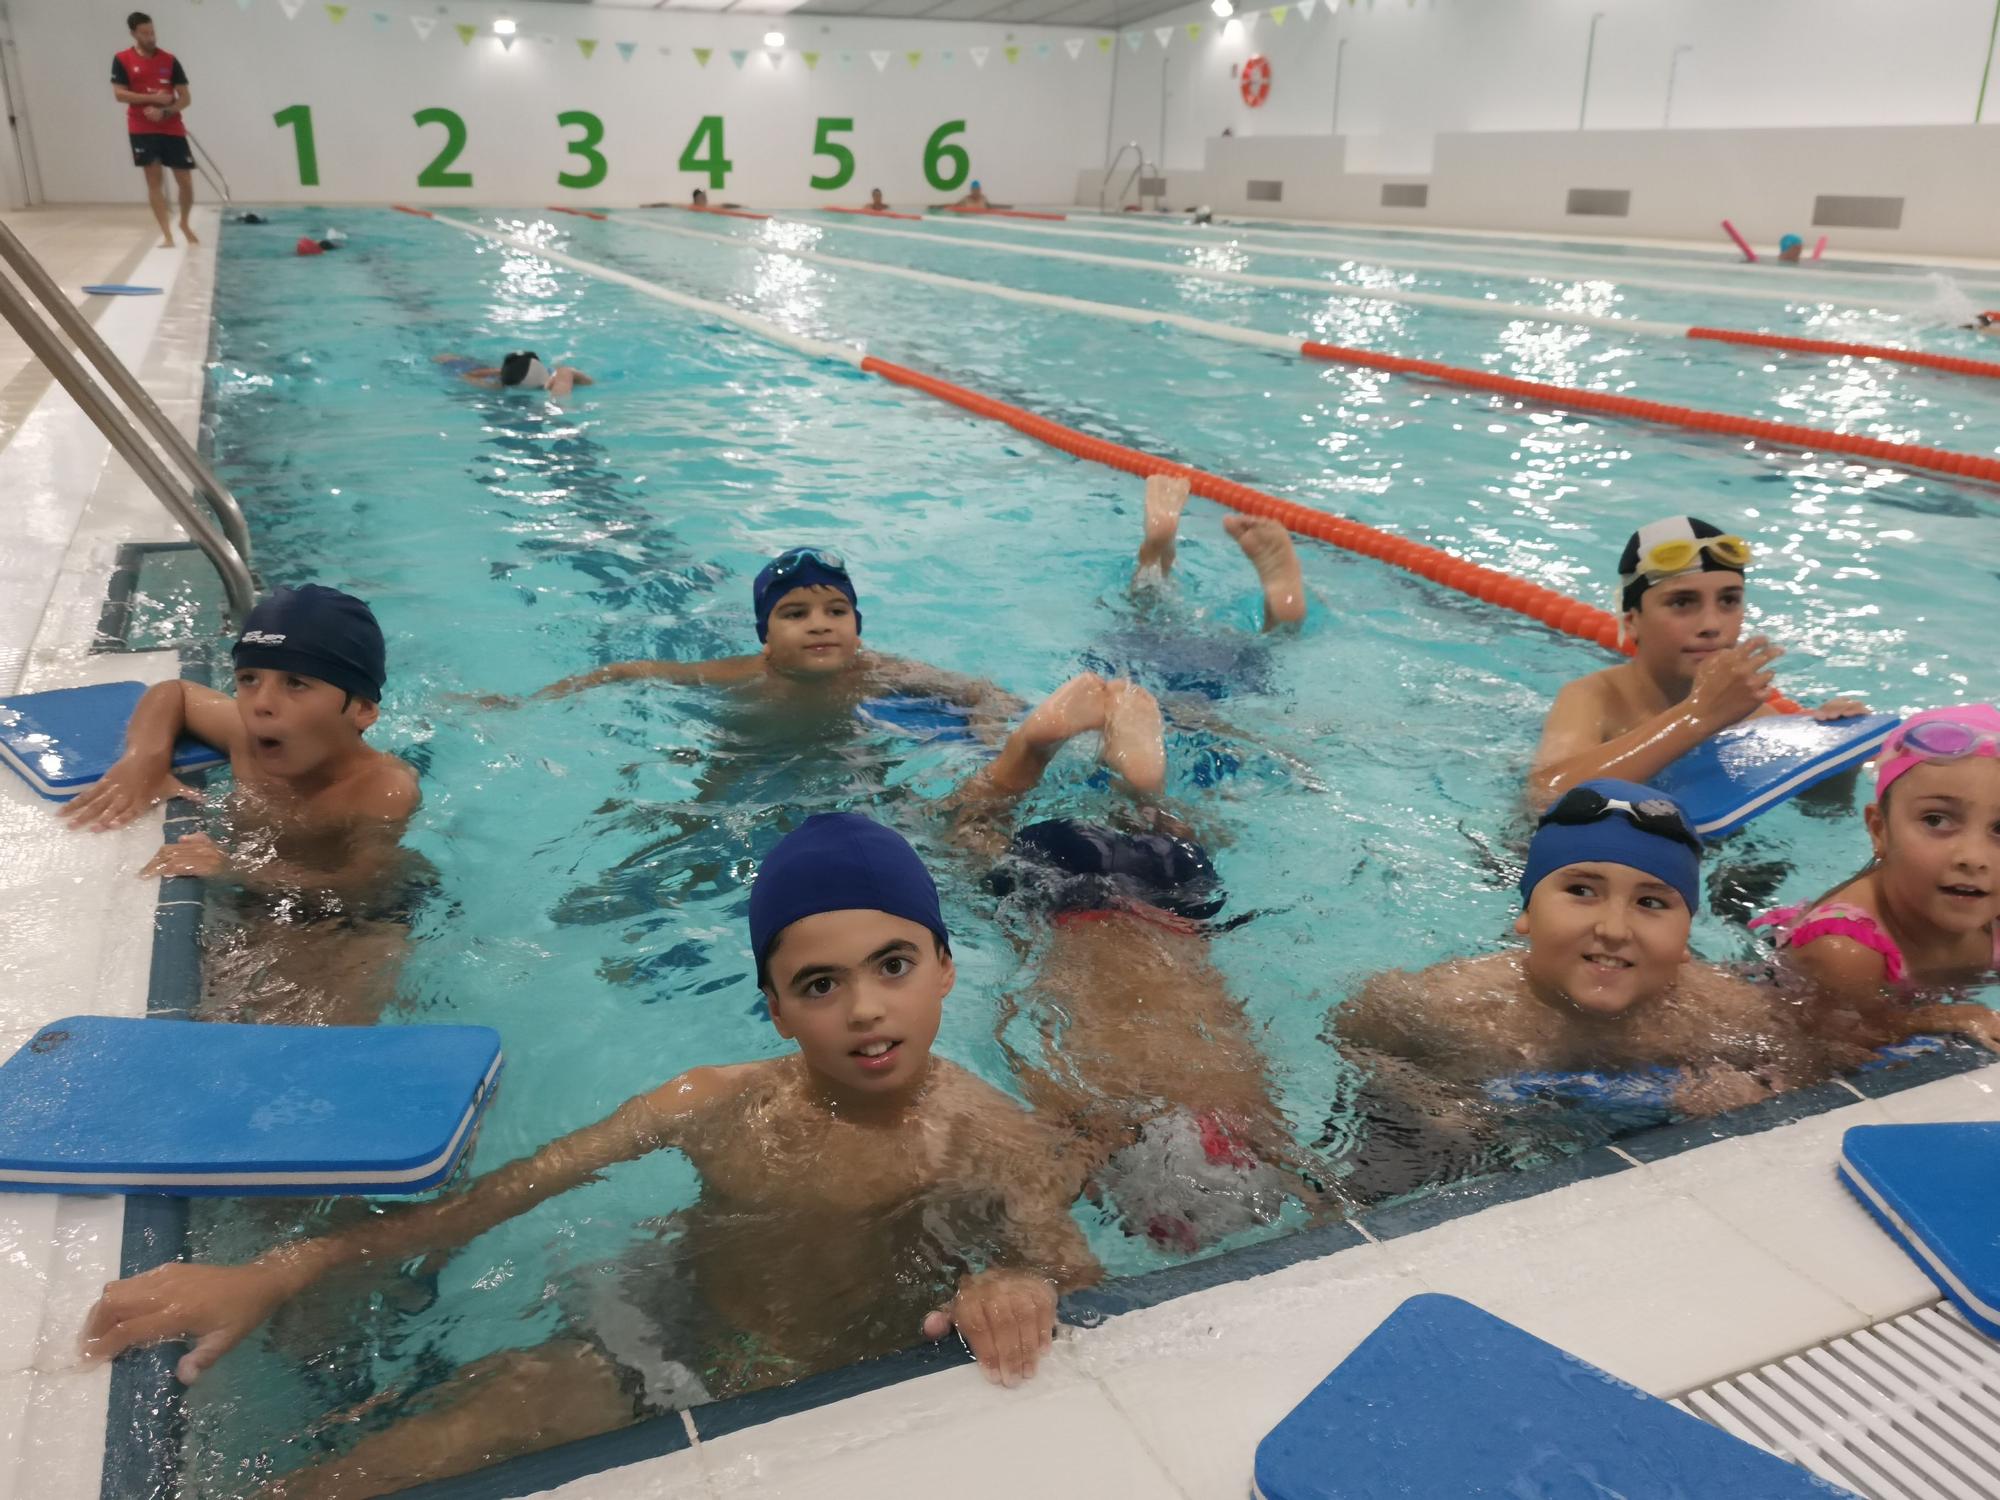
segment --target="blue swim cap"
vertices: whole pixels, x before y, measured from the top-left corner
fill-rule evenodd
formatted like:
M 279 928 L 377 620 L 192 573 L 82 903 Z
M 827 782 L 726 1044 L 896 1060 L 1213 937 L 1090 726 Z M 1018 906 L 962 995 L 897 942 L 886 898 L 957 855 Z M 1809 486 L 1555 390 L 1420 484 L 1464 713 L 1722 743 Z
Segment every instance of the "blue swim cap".
M 1786 234 L 1780 239 L 1779 246 L 1781 252 L 1795 248 L 1803 248 L 1803 241 L 1801 237 L 1795 234 Z
M 1698 839 L 1679 804 L 1655 788 L 1614 778 L 1589 779 L 1566 792 L 1545 814 L 1531 842 L 1520 884 L 1524 905 L 1542 879 L 1569 865 L 1594 861 L 1627 866 L 1654 877 L 1681 894 L 1691 913 L 1700 910 Z
M 386 652 L 383 634 L 369 606 L 358 598 L 324 586 L 310 584 L 297 588 L 279 587 L 253 607 L 232 652 L 236 667 L 285 671 L 326 682 L 351 695 L 380 704 L 386 677 Z
M 817 548 L 802 547 L 789 549 L 771 560 L 757 575 L 753 585 L 753 602 L 758 640 L 767 641 L 769 616 L 776 605 L 786 594 L 797 588 L 823 586 L 838 589 L 856 609 L 856 631 L 861 630 L 861 619 L 856 592 L 844 563 L 837 555 Z
M 923 925 L 949 950 L 949 940 L 933 878 L 920 857 L 901 835 L 857 813 L 815 814 L 777 843 L 760 865 L 751 888 L 749 916 L 750 937 L 760 985 L 767 983 L 767 958 L 781 933 L 796 921 L 828 911 L 875 910 Z

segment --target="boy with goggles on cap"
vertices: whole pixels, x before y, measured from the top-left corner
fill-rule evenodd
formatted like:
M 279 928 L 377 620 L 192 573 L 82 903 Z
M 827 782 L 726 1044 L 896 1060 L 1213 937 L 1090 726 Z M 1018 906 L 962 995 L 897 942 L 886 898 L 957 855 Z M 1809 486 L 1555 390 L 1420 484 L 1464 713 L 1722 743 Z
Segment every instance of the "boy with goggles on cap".
M 1520 882 L 1523 905 L 1513 928 L 1527 946 L 1486 957 L 1449 960 L 1417 973 L 1396 971 L 1376 976 L 1330 1015 L 1331 1028 L 1352 1059 L 1394 1087 L 1450 1092 L 1477 1106 L 1483 1085 L 1523 1073 L 1673 1071 L 1663 1082 L 1677 1114 L 1707 1115 L 1822 1079 L 1854 1053 L 1809 1035 L 1807 1011 L 1771 986 L 1752 985 L 1693 957 L 1687 944 L 1699 896 L 1700 843 L 1678 804 L 1652 788 L 1605 777 L 1574 786 L 1541 816 Z
M 106 1359 L 139 1344 L 192 1340 L 175 1373 L 189 1384 L 285 1303 L 328 1274 L 451 1250 L 620 1164 L 664 1149 L 682 1152 L 701 1175 L 701 1198 L 670 1221 L 671 1265 L 656 1253 L 621 1264 L 623 1316 L 578 1317 L 553 1341 L 489 1356 L 463 1368 L 408 1416 L 319 1468 L 281 1481 L 284 1494 L 378 1495 L 624 1425 L 665 1408 L 775 1384 L 957 1330 L 992 1381 L 1012 1385 L 1030 1376 L 1050 1347 L 1058 1290 L 1090 1283 L 1099 1270 L 1069 1210 L 1074 1184 L 1059 1138 L 999 1091 L 931 1051 L 955 973 L 936 888 L 918 855 L 899 835 L 854 813 L 810 817 L 766 855 L 750 892 L 750 947 L 772 1023 L 793 1049 L 769 1060 L 691 1068 L 608 1115 L 433 1202 L 394 1209 L 341 1232 L 285 1243 L 240 1266 L 174 1263 L 109 1286 L 84 1325 L 85 1356 Z
M 1741 642 L 1745 573 L 1753 557 L 1749 543 L 1695 517 L 1679 516 L 1645 525 L 1628 540 L 1619 564 L 1621 635 L 1635 645 L 1633 658 L 1567 685 L 1552 704 L 1530 774 L 1530 796 L 1542 803 L 1589 778 L 1609 776 L 1644 782 L 1713 735 L 1744 720 L 1774 713 L 1772 664 L 1784 653 L 1761 635 Z M 1839 697 L 1812 711 L 1814 719 L 1831 720 L 1867 712 L 1864 703 Z
M 156 683 L 141 698 L 126 729 L 126 750 L 104 777 L 61 809 L 70 826 L 100 831 L 124 827 L 169 796 L 196 797 L 169 770 L 173 746 L 183 733 L 208 743 L 229 756 L 234 790 L 226 803 L 227 846 L 200 831 L 163 846 L 139 872 L 141 878 L 191 876 L 231 884 L 277 903 L 241 947 L 253 974 L 236 997 L 253 1019 L 305 1023 L 372 1021 L 392 989 L 407 923 L 376 921 L 407 892 L 401 836 L 420 799 L 416 773 L 405 761 L 367 745 L 364 735 L 377 722 L 386 673 L 384 636 L 369 606 L 345 592 L 311 584 L 277 588 L 250 611 L 234 648 L 234 696 L 183 679 Z
M 756 575 L 751 592 L 760 652 L 695 662 L 644 660 L 618 662 L 558 681 L 533 695 L 538 698 L 563 697 L 601 684 L 649 679 L 681 684 L 738 688 L 796 707 L 814 707 L 845 716 L 870 698 L 901 696 L 933 698 L 971 710 L 971 729 L 983 738 L 994 738 L 1022 703 L 990 682 L 863 648 L 857 592 L 844 558 L 829 549 L 797 546 L 777 555 Z

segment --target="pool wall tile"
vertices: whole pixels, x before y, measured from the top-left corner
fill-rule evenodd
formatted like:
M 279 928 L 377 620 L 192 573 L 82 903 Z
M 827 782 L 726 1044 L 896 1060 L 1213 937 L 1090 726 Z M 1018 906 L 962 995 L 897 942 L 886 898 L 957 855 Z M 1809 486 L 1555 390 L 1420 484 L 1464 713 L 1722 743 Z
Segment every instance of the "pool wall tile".
M 1848 1080 L 1859 1093 L 1871 1099 L 1879 1099 L 1946 1078 L 1973 1072 L 1999 1061 L 1993 1052 L 1973 1042 L 1954 1038 L 1943 1048 L 1894 1067 L 1852 1075 Z
M 516 1500 L 562 1486 L 600 1472 L 689 1451 L 692 1445 L 681 1415 L 673 1413 L 580 1441 L 529 1454 L 462 1475 L 420 1484 L 394 1492 L 399 1500 Z M 627 1489 L 607 1489 L 602 1493 L 631 1495 L 641 1492 L 636 1485 Z M 682 1494 L 684 1490 L 659 1491 L 648 1488 L 648 1492 Z
M 689 1415 L 703 1443 L 727 1434 L 970 1363 L 962 1344 L 955 1337 L 917 1345 L 902 1351 L 819 1374 L 788 1385 L 773 1387 L 691 1409 Z
M 1443 1187 L 1432 1193 L 1364 1212 L 1359 1223 L 1377 1240 L 1387 1240 L 1424 1230 L 1483 1209 L 1528 1198 L 1559 1187 L 1631 1169 L 1631 1163 L 1608 1147 L 1597 1147 L 1530 1171 L 1498 1173 Z
M 1678 1122 L 1633 1134 L 1618 1141 L 1617 1147 L 1642 1163 L 1657 1161 L 1691 1148 L 1754 1133 L 1858 1102 L 1856 1093 L 1840 1081 L 1830 1081 L 1811 1087 L 1795 1090 L 1716 1116 Z
M 1062 1322 L 1089 1328 L 1109 1318 L 1218 1286 L 1283 1269 L 1303 1261 L 1328 1256 L 1367 1242 L 1365 1236 L 1351 1222 L 1335 1221 L 1211 1257 L 1129 1277 L 1111 1279 L 1095 1286 L 1065 1295 L 1058 1311 Z

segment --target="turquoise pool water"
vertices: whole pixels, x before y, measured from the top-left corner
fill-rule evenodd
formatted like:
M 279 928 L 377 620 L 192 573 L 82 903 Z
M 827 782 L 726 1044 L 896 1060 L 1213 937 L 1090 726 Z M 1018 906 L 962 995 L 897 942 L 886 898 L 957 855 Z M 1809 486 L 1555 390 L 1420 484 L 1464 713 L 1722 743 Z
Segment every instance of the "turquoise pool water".
M 420 766 L 426 799 L 409 841 L 438 868 L 393 1018 L 476 1021 L 502 1030 L 510 1068 L 473 1162 L 485 1171 L 691 1065 L 781 1053 L 756 991 L 742 933 L 748 874 L 779 828 L 807 811 L 861 805 L 899 823 L 938 864 L 961 972 L 939 1049 L 1006 1088 L 996 1017 L 1025 970 L 969 865 L 945 849 L 929 806 L 972 766 L 967 750 L 876 735 L 753 754 L 710 698 L 641 684 L 505 711 L 472 704 L 629 656 L 707 657 L 753 649 L 749 578 L 769 554 L 802 541 L 838 546 L 856 571 L 870 644 L 1038 696 L 1084 666 L 1195 676 L 1237 662 L 1220 716 L 1248 733 L 1235 774 L 1214 781 L 1208 736 L 1172 734 L 1172 788 L 1209 840 L 1244 926 L 1215 940 L 1216 959 L 1251 1017 L 1300 1142 L 1339 1132 L 1344 1069 L 1321 1036 L 1327 1011 L 1367 973 L 1500 946 L 1512 917 L 1519 783 L 1552 693 L 1604 653 L 1378 565 L 1310 544 L 1302 550 L 1314 615 L 1301 638 L 1258 643 L 1252 577 L 1204 501 L 1189 511 L 1165 649 L 1146 644 L 1124 590 L 1139 532 L 1139 485 L 934 402 L 508 247 L 385 210 L 341 213 L 347 249 L 306 261 L 289 250 L 327 211 L 270 210 L 270 228 L 229 227 L 222 244 L 208 418 L 216 464 L 247 508 L 268 582 L 334 582 L 372 601 L 389 635 L 391 678 L 376 741 Z M 799 261 L 789 245 L 1527 375 L 1991 453 L 2000 434 L 2000 390 L 1919 370 L 1739 352 L 982 252 L 989 225 L 916 226 L 936 243 L 868 236 L 838 224 L 698 223 L 713 240 L 663 235 L 630 223 L 467 211 L 577 255 L 944 375 L 1076 426 L 1606 602 L 1624 535 L 1656 515 L 1690 509 L 1756 540 L 1755 624 L 1787 645 L 1782 685 L 1803 701 L 1851 691 L 1886 709 L 1994 694 L 1990 637 L 2000 506 L 1991 490 L 1631 424 L 1593 424 L 1414 382 Z M 554 1286 L 691 1197 L 692 1173 L 662 1154 L 496 1229 L 436 1269 L 373 1291 L 357 1324 L 351 1287 L 303 1303 L 207 1379 L 192 1398 L 189 1472 L 198 1494 L 232 1494 L 339 1438 L 310 1424 L 338 1405 L 379 1398 L 383 1417 L 456 1364 L 557 1332 Z M 1608 278 L 1477 276 L 1404 267 L 1390 238 L 1352 269 L 1244 251 L 1246 266 L 1689 321 L 1887 338 L 1975 353 L 1968 336 L 1861 308 L 1678 300 Z M 1785 806 L 1722 851 L 1723 884 L 1787 899 L 1815 896 L 1863 862 L 1858 813 Z M 454 382 L 431 359 L 531 346 L 599 377 L 567 410 Z M 242 1254 L 290 1226 L 210 1206 L 197 1213 L 197 1253 Z M 1110 804 L 1073 755 L 1021 815 L 1089 814 Z M 1142 1271 L 1168 1258 L 1078 1208 L 1108 1268 Z M 1716 960 L 1755 952 L 1741 927 L 1705 914 L 1695 945 Z M 1197 253 L 1080 241 L 1124 256 Z

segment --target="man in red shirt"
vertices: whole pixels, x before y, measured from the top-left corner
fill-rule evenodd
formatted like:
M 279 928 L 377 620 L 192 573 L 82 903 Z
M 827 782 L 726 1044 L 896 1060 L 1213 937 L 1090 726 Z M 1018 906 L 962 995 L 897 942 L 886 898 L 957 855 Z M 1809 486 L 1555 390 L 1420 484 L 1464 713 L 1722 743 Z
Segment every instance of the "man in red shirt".
M 172 169 L 179 194 L 181 232 L 190 244 L 197 242 L 189 221 L 193 203 L 192 173 L 195 165 L 182 115 L 191 102 L 187 78 L 177 58 L 157 47 L 154 24 L 148 15 L 135 11 L 127 19 L 134 46 L 114 56 L 111 75 L 115 99 L 128 106 L 128 130 L 134 163 L 144 170 L 151 206 L 162 231 L 164 248 L 174 245 L 164 184 L 164 169 Z

